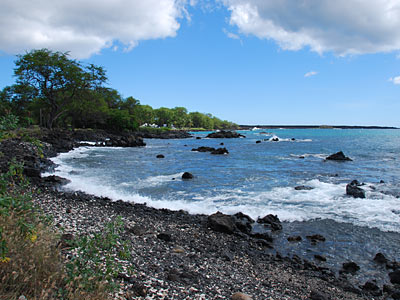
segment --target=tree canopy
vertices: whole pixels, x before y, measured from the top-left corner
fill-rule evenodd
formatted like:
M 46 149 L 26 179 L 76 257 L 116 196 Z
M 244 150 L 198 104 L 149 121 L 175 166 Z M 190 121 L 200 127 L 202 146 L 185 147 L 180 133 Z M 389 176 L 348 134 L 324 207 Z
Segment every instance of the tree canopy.
M 49 128 L 58 127 L 102 128 L 121 131 L 126 130 L 135 130 L 140 126 L 154 124 L 160 127 L 217 129 L 235 128 L 236 124 L 227 121 L 223 121 L 209 114 L 194 112 L 189 113 L 186 108 L 182 107 L 169 108 L 163 107 L 155 109 L 148 105 L 142 105 L 140 101 L 131 96 L 123 98 L 119 92 L 106 86 L 107 78 L 105 68 L 93 64 L 85 65 L 75 60 L 69 58 L 68 53 L 54 52 L 47 49 L 33 50 L 23 55 L 18 55 L 15 64 L 14 74 L 16 78 L 16 84 L 4 87 L 0 94 L 0 115 L 5 116 L 11 114 L 17 116 L 20 121 L 26 125 L 35 124 Z

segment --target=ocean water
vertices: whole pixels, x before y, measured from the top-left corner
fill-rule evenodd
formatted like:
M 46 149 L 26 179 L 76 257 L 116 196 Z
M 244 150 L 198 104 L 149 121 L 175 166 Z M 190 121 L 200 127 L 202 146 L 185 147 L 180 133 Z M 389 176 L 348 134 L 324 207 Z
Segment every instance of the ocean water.
M 325 253 L 333 258 L 326 264 L 338 265 L 340 260 L 353 259 L 366 266 L 371 274 L 378 276 L 370 264 L 371 256 L 378 252 L 383 252 L 391 259 L 400 259 L 397 249 L 400 239 L 400 130 L 310 129 L 284 129 L 262 130 L 242 131 L 246 138 L 234 139 L 205 139 L 208 132 L 192 133 L 203 139 L 166 140 L 146 139 L 147 146 L 142 148 L 116 148 L 80 147 L 68 153 L 63 153 L 52 160 L 58 165 L 53 172 L 72 181 L 65 188 L 71 190 L 81 190 L 95 195 L 147 204 L 157 208 L 183 209 L 189 212 L 210 214 L 219 211 L 231 214 L 241 211 L 255 218 L 273 213 L 286 223 L 284 232 L 276 236 L 280 249 L 286 253 L 299 253 L 309 258 L 316 252 Z M 295 245 L 285 242 L 288 235 L 292 233 L 303 235 L 323 232 L 329 240 L 314 247 L 306 242 Z M 345 195 L 346 184 L 355 179 L 365 184 L 366 199 L 357 199 Z M 229 155 L 215 155 L 190 151 L 200 146 L 227 147 Z M 354 161 L 345 162 L 325 161 L 326 156 L 341 150 Z M 181 176 L 186 170 L 194 175 L 194 180 L 182 181 Z M 300 185 L 310 186 L 312 190 L 297 191 L 293 188 Z M 165 159 L 156 159 L 157 154 L 165 154 Z

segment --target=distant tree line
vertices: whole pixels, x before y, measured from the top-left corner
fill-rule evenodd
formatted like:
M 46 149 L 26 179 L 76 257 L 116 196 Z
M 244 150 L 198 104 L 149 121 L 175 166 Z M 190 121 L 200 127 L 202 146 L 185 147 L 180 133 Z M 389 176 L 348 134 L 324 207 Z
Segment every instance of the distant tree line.
M 155 109 L 148 105 L 142 105 L 139 100 L 132 97 L 123 98 L 119 92 L 106 86 L 107 78 L 104 68 L 91 64 L 85 65 L 78 61 L 69 58 L 68 53 L 54 52 L 47 49 L 33 50 L 23 55 L 18 55 L 15 64 L 14 74 L 16 81 L 14 85 L 5 87 L 0 92 L 0 117 L 18 119 L 21 125 L 29 126 L 34 124 L 49 128 L 61 127 L 84 128 L 96 128 L 122 131 L 127 130 L 137 130 L 140 126 L 154 124 L 160 127 L 222 129 L 237 128 L 236 124 L 218 119 L 210 114 L 205 114 L 197 112 L 188 112 L 186 108 L 182 107 L 169 108 L 163 107 Z

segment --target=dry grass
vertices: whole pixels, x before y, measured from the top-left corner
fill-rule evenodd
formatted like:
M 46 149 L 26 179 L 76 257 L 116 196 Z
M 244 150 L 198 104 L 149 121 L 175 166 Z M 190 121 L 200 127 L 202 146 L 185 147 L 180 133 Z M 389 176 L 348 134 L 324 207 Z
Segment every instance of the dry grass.
M 65 299 L 75 300 L 87 299 L 104 300 L 109 298 L 106 289 L 100 287 L 93 291 L 88 291 L 84 287 L 80 288 L 80 276 L 79 271 L 68 276 L 66 270 L 67 263 L 58 246 L 60 240 L 58 235 L 38 212 L 33 208 L 32 199 L 29 193 L 29 187 L 23 178 L 21 168 L 17 166 L 10 166 L 10 170 L 7 174 L 0 173 L 0 296 L 0 300 L 17 300 L 22 294 L 29 300 Z

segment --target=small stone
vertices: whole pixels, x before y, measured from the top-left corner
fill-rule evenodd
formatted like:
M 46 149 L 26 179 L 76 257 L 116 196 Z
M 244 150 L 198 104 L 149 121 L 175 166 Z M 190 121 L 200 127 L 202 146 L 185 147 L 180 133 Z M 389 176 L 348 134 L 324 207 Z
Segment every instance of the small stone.
M 71 209 L 69 208 L 67 208 L 66 210 L 66 214 L 67 212 L 68 214 L 71 213 Z
M 234 300 L 252 300 L 252 299 L 249 295 L 239 292 L 237 292 L 233 294 L 231 299 Z
M 172 237 L 170 233 L 161 233 L 157 235 L 157 238 L 167 242 L 171 242 L 172 241 Z
M 178 253 L 176 254 L 184 253 L 185 251 L 182 247 L 178 246 L 176 248 L 175 246 L 172 250 L 173 253 Z
M 23 295 L 22 295 L 17 299 L 20 300 L 27 300 L 27 298 Z

